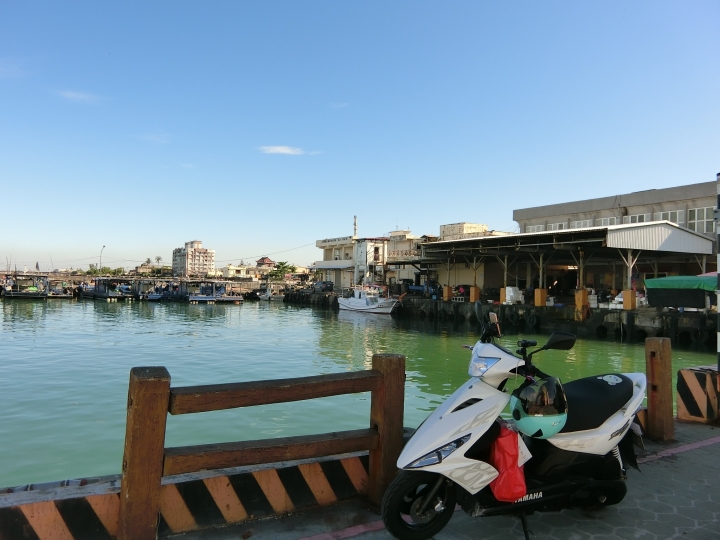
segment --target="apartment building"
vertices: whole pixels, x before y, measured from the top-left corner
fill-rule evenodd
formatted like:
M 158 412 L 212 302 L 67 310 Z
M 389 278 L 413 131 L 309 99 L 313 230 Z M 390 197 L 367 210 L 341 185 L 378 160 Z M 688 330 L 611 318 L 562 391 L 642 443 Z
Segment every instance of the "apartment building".
M 195 240 L 184 243 L 184 247 L 173 249 L 172 265 L 173 275 L 181 277 L 196 276 L 204 276 L 215 271 L 215 251 L 211 249 L 203 248 L 201 241 Z

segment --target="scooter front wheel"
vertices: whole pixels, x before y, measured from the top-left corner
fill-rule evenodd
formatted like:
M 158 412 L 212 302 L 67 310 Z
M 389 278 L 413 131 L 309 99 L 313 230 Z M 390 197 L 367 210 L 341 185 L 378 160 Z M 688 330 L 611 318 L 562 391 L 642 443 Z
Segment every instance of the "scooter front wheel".
M 456 503 L 456 494 L 454 484 L 441 475 L 424 471 L 401 471 L 388 488 L 383 498 L 381 511 L 385 526 L 392 535 L 401 540 L 426 540 L 442 530 L 452 517 Z

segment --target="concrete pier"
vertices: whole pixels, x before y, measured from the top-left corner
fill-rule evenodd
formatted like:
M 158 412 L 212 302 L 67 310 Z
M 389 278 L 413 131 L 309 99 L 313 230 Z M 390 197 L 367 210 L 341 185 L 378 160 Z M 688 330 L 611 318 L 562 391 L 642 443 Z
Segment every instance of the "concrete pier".
M 675 441 L 669 444 L 646 442 L 647 452 L 639 459 L 641 472 L 631 469 L 628 474 L 628 493 L 621 503 L 598 511 L 566 510 L 556 513 L 537 513 L 528 517 L 529 528 L 536 538 L 564 540 L 634 540 L 639 538 L 649 540 L 681 539 L 708 540 L 720 538 L 720 463 L 720 429 L 698 424 L 675 422 Z M 358 499 L 280 519 L 272 519 L 212 530 L 175 536 L 183 540 L 235 540 L 242 538 L 284 540 L 323 540 L 356 538 L 360 540 L 392 540 L 376 510 Z M 523 536 L 519 520 L 511 517 L 471 518 L 460 510 L 456 512 L 447 527 L 433 538 L 437 540 L 455 540 L 484 539 L 521 540 Z

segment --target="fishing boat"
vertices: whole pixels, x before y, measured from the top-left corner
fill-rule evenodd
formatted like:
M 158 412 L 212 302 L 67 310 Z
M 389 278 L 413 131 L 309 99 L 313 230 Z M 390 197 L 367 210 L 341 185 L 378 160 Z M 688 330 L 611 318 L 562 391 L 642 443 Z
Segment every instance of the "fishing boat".
M 269 285 L 268 287 L 261 291 L 263 292 L 258 293 L 258 299 L 266 301 L 284 301 L 284 293 L 276 291 L 274 293 Z
M 155 301 L 170 301 L 172 298 L 172 291 L 177 284 L 167 280 L 149 279 L 141 279 L 135 283 L 135 290 L 136 298 L 140 300 Z
M 205 303 L 213 304 L 216 303 L 229 303 L 238 304 L 243 301 L 243 297 L 238 292 L 237 294 L 232 291 L 232 282 L 226 281 L 202 280 L 184 280 L 180 282 L 179 293 L 179 300 L 188 302 L 192 304 Z
M 233 282 L 229 281 L 214 281 L 213 284 L 214 287 L 213 292 L 215 298 L 215 302 L 228 304 L 226 303 L 238 304 L 243 302 L 243 298 L 242 294 L 233 290 Z
M 344 291 L 344 294 L 338 298 L 339 309 L 370 313 L 385 314 L 390 314 L 398 303 L 399 299 L 386 297 L 382 295 L 382 288 L 373 286 L 365 286 L 363 287 L 357 287 Z
M 109 302 L 127 301 L 131 301 L 135 299 L 136 294 L 133 280 L 124 278 L 113 277 L 111 278 L 96 278 L 93 296 L 96 299 L 103 299 Z
M 47 276 L 39 275 L 16 275 L 7 278 L 3 291 L 5 298 L 20 299 L 46 299 L 48 295 L 48 280 Z
M 145 292 L 144 299 L 155 302 L 161 301 L 165 302 L 174 301 L 184 301 L 184 298 L 181 298 L 180 293 L 179 281 L 170 280 L 152 280 L 153 287 Z
M 55 299 L 69 299 L 74 297 L 73 292 L 73 288 L 72 284 L 62 280 L 53 279 L 55 280 L 49 280 L 48 294 L 48 298 Z

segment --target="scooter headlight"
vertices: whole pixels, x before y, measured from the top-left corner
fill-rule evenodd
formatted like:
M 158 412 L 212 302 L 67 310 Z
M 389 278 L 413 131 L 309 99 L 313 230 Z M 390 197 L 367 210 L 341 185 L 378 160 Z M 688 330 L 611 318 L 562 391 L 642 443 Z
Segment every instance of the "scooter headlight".
M 501 358 L 473 356 L 470 362 L 468 372 L 471 377 L 479 377 L 483 376 L 485 372 L 498 362 L 499 362 Z
M 471 438 L 470 434 L 467 435 L 429 453 L 408 465 L 407 468 L 419 468 L 437 464 L 440 463 L 457 449 L 464 444 Z

